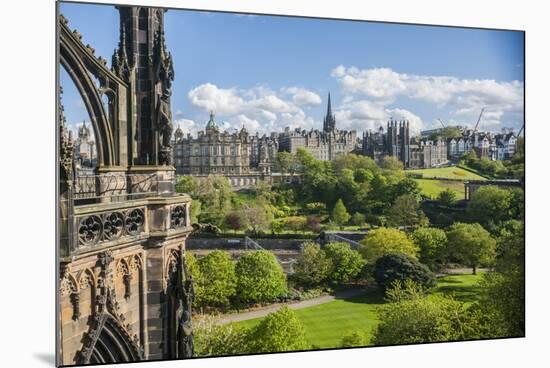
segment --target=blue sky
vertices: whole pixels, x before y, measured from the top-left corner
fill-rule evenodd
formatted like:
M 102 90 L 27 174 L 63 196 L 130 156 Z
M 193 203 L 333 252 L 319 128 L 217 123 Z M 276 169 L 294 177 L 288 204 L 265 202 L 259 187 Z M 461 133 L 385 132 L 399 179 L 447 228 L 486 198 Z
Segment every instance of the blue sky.
M 487 108 L 479 129 L 497 131 L 504 127 L 519 129 L 523 123 L 523 91 L 524 85 L 523 34 L 519 32 L 483 30 L 269 16 L 249 16 L 221 13 L 169 10 L 165 15 L 166 43 L 174 58 L 175 72 L 172 106 L 175 124 L 192 133 L 203 128 L 210 110 L 215 110 L 217 121 L 222 128 L 230 130 L 244 126 L 251 132 L 266 133 L 286 127 L 321 128 L 329 90 L 338 128 L 362 131 L 376 128 L 390 117 L 409 119 L 416 131 L 438 126 L 437 117 L 448 123 L 473 125 L 482 107 Z M 92 44 L 98 54 L 109 60 L 118 42 L 119 13 L 113 6 L 61 3 L 61 12 L 69 21 L 70 28 L 76 28 L 83 36 L 83 42 Z M 68 122 L 73 125 L 89 118 L 76 89 L 67 74 L 61 69 L 61 83 L 64 89 L 63 101 Z

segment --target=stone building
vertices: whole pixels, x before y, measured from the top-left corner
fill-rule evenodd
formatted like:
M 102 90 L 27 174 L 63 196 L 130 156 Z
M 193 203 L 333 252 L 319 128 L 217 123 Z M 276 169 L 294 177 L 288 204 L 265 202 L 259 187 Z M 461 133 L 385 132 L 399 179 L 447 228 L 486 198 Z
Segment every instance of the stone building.
M 362 153 L 378 161 L 385 156 L 391 156 L 396 158 L 403 163 L 405 168 L 428 168 L 440 166 L 448 163 L 447 154 L 447 145 L 445 141 L 440 139 L 434 142 L 424 138 L 410 138 L 410 126 L 408 121 L 395 121 L 391 119 L 387 123 L 387 129 L 385 133 L 381 126 L 376 132 L 367 131 L 363 133 L 362 149 Z
M 78 127 L 77 137 L 74 143 L 74 148 L 75 158 L 78 164 L 82 167 L 95 167 L 97 163 L 95 151 L 95 142 L 89 126 L 84 122 L 82 122 L 82 125 Z
M 175 133 L 174 154 L 177 173 L 181 175 L 192 175 L 198 177 L 205 177 L 209 175 L 221 175 L 227 177 L 232 186 L 238 188 L 252 186 L 263 180 L 268 180 L 274 168 L 278 149 L 278 141 L 270 136 L 250 135 L 244 127 L 235 133 L 221 132 L 215 120 L 212 112 L 203 132 L 199 131 L 197 137 L 193 138 L 189 133 L 186 137 L 178 126 Z
M 444 165 L 448 163 L 447 152 L 447 146 L 442 138 L 433 141 L 424 139 L 418 141 L 414 140 L 411 142 L 410 149 L 410 155 L 408 165 L 409 168 L 430 168 Z
M 188 195 L 175 193 L 170 139 L 172 135 L 170 104 L 173 76 L 172 60 L 164 41 L 164 9 L 134 6 L 117 6 L 120 16 L 120 40 L 114 55 L 111 69 L 107 68 L 105 59 L 95 56 L 93 47 L 82 43 L 80 33 L 69 28 L 67 20 L 61 15 L 59 22 L 59 62 L 74 82 L 83 99 L 96 135 L 97 166 L 92 175 L 82 175 L 74 170 L 74 144 L 68 135 L 62 105 L 59 101 L 59 176 L 57 223 L 58 227 L 57 314 L 57 365 L 96 364 L 184 358 L 193 356 L 191 309 L 194 284 L 187 274 L 184 257 L 186 240 L 191 231 L 189 212 L 191 200 Z M 107 105 L 101 97 L 109 99 Z
M 299 148 L 303 148 L 310 152 L 316 159 L 326 161 L 333 160 L 340 155 L 346 154 L 352 152 L 357 146 L 357 136 L 356 131 L 350 131 L 340 130 L 336 128 L 336 121 L 335 117 L 332 113 L 331 106 L 330 93 L 328 96 L 327 113 L 323 122 L 323 131 L 313 130 L 308 131 L 297 128 L 294 131 L 287 127 L 283 133 L 280 133 L 278 138 L 280 151 L 285 151 L 295 154 Z

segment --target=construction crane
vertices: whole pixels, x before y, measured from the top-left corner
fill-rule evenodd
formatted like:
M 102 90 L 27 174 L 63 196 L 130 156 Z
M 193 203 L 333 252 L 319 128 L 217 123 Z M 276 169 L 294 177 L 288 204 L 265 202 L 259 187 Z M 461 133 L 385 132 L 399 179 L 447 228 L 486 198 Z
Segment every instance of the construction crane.
M 436 119 L 439 121 L 443 128 L 447 128 L 446 127 L 443 122 L 440 118 Z
M 476 124 L 473 131 L 474 133 L 476 132 L 482 116 L 485 108 L 482 108 Z
M 517 137 L 519 137 L 523 131 L 524 127 L 524 124 L 523 124 L 517 135 Z

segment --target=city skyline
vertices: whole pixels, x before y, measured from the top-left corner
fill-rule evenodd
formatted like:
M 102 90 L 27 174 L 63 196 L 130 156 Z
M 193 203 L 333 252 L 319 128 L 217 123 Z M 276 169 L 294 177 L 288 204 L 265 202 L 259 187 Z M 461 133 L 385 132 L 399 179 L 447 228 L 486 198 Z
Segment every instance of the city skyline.
M 174 58 L 175 76 L 173 106 L 174 129 L 179 125 L 187 133 L 202 130 L 212 109 L 222 130 L 240 129 L 244 125 L 251 134 L 282 131 L 286 128 L 321 129 L 327 101 L 327 93 L 331 93 L 337 128 L 363 131 L 376 128 L 390 118 L 410 120 L 412 132 L 439 126 L 438 117 L 447 124 L 474 125 L 481 107 L 487 108 L 479 129 L 497 131 L 504 127 L 519 130 L 523 123 L 523 33 L 517 32 L 363 22 L 246 15 L 178 10 L 170 10 L 165 15 L 167 44 Z M 93 44 L 97 53 L 109 61 L 112 51 L 117 45 L 118 15 L 114 7 L 61 3 L 61 11 L 69 20 L 69 27 L 79 29 L 85 43 Z M 64 88 L 63 99 L 69 124 L 73 126 L 89 120 L 78 93 L 66 73 L 61 69 L 61 83 Z M 99 31 L 89 19 L 103 19 L 104 26 Z M 299 26 L 301 37 L 294 37 Z

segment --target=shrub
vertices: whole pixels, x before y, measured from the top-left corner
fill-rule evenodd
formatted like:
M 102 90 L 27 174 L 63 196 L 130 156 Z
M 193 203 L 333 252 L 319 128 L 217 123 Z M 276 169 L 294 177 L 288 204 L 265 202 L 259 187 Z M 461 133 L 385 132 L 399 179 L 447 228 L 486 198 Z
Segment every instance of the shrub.
M 335 243 L 330 243 L 325 246 L 324 250 L 328 259 L 330 260 L 332 264 L 328 279 L 334 283 L 345 283 L 356 277 L 360 272 L 363 266 L 364 262 L 360 254 L 356 251 L 352 249 L 348 243 L 340 242 Z
M 385 289 L 397 280 L 403 281 L 408 280 L 412 280 L 424 288 L 430 288 L 436 285 L 435 276 L 428 267 L 420 263 L 414 258 L 404 254 L 397 253 L 381 256 L 376 262 L 375 267 L 374 276 L 378 284 Z
M 200 323 L 195 327 L 193 332 L 194 340 L 194 356 L 220 356 L 245 354 L 254 352 L 250 348 L 250 340 L 251 330 L 233 323 L 223 324 L 214 323 L 212 319 L 207 319 Z
M 425 227 L 426 228 L 420 228 L 414 231 L 411 235 L 411 237 L 419 249 L 419 258 L 420 262 L 428 266 L 433 271 L 439 270 L 446 262 L 447 258 L 447 237 L 445 232 L 442 229 Z
M 280 265 L 273 254 L 267 251 L 252 251 L 242 255 L 236 265 L 237 287 L 236 296 L 241 302 L 250 303 L 269 301 L 275 300 L 277 297 L 286 292 L 287 288 L 285 275 Z
M 352 225 L 360 226 L 364 225 L 366 221 L 366 217 L 364 214 L 357 212 L 355 212 L 352 216 L 350 221 Z
M 292 310 L 284 306 L 276 312 L 272 313 L 265 317 L 253 331 L 251 337 L 252 351 L 256 353 L 281 352 L 299 350 L 303 350 L 307 348 L 305 333 L 305 329 Z
M 358 250 L 369 264 L 374 264 L 378 258 L 386 254 L 393 253 L 403 253 L 413 257 L 416 257 L 418 249 L 412 240 L 408 237 L 406 233 L 397 229 L 389 228 L 381 228 L 370 231 L 364 239 L 360 241 L 361 245 Z
M 354 331 L 344 336 L 343 337 L 340 343 L 340 347 L 356 347 L 365 346 L 366 344 L 366 339 L 364 335 L 357 331 Z
M 307 242 L 303 244 L 303 251 L 294 267 L 295 272 L 293 276 L 298 283 L 307 286 L 313 286 L 318 285 L 326 280 L 332 268 L 332 261 L 326 256 L 325 251 L 321 249 L 319 245 L 313 242 Z
M 230 298 L 235 295 L 236 285 L 235 264 L 227 252 L 219 250 L 217 250 L 198 260 L 198 262 L 201 273 L 201 279 L 196 283 L 200 284 L 203 290 L 201 301 L 203 305 L 216 306 L 229 306 Z

